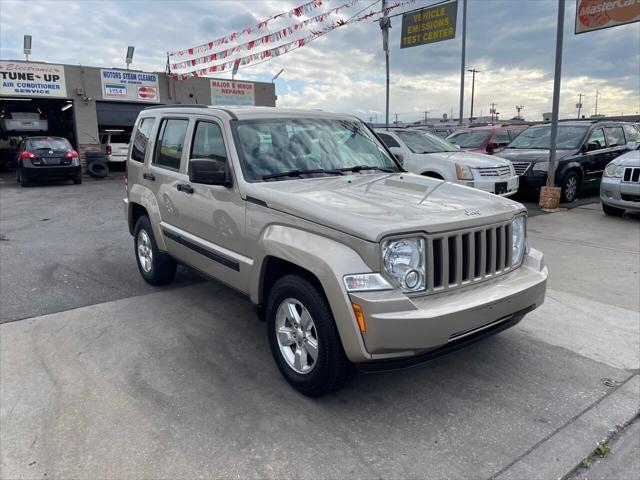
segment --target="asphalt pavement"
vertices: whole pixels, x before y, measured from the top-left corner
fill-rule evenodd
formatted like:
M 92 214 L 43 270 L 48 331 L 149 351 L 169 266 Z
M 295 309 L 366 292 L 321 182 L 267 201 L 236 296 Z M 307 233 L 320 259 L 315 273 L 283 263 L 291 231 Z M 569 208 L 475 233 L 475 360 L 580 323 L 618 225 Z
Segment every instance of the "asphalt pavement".
M 204 281 L 185 268 L 174 285 L 160 289 L 145 285 L 138 274 L 121 204 L 124 188 L 120 179 L 21 189 L 6 177 L 0 177 L 0 318 L 7 323 L 0 326 L 0 478 L 257 478 L 559 478 L 576 473 L 575 467 L 594 450 L 597 443 L 610 438 L 639 414 L 640 284 L 640 217 L 606 218 L 596 202 L 552 214 L 531 215 L 528 227 L 529 243 L 544 252 L 550 272 L 546 303 L 513 329 L 422 366 L 383 374 L 356 374 L 352 382 L 335 395 L 312 401 L 287 386 L 272 362 L 263 325 L 244 297 L 216 282 Z M 634 431 L 623 429 L 617 451 L 633 451 Z M 636 472 L 624 463 L 609 470 L 624 478 Z

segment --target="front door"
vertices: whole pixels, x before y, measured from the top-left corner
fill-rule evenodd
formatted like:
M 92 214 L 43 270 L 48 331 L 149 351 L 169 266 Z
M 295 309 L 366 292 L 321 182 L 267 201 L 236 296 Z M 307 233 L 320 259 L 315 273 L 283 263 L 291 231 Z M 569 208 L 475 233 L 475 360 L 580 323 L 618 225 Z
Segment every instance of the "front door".
M 601 178 L 603 169 L 602 165 L 605 161 L 607 152 L 607 146 L 603 128 L 596 128 L 591 133 L 587 141 L 587 152 L 583 154 L 581 163 L 582 163 L 584 174 L 584 182 L 598 181 Z

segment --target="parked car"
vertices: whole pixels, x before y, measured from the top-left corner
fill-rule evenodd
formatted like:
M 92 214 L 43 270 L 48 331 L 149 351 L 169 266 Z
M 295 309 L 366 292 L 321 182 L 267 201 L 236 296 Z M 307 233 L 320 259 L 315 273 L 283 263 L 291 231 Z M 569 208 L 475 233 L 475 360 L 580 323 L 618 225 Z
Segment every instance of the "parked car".
M 618 216 L 622 216 L 626 210 L 636 212 L 640 211 L 640 146 L 637 149 L 626 153 L 609 163 L 605 169 L 600 187 L 600 196 L 603 210 L 607 215 Z
M 25 138 L 21 143 L 19 147 L 16 162 L 17 181 L 25 188 L 31 182 L 36 180 L 71 179 L 75 185 L 82 183 L 81 170 L 78 153 L 73 148 L 67 139 L 60 137 L 33 136 Z
M 0 108 L 0 130 L 5 133 L 14 132 L 46 132 L 48 129 L 48 122 L 46 112 L 28 102 L 21 102 L 17 104 L 3 104 Z
M 512 164 L 508 161 L 498 157 L 469 152 L 464 152 L 452 144 L 427 132 L 410 129 L 376 129 L 377 134 L 390 150 L 403 164 L 404 168 L 413 173 L 458 183 L 503 196 L 510 196 L 516 193 L 518 189 L 518 178 Z
M 462 150 L 492 155 L 502 150 L 528 126 L 514 125 L 512 126 L 496 126 L 474 127 L 457 131 L 446 137 L 446 140 L 459 146 Z
M 130 134 L 123 132 L 109 132 L 101 135 L 100 138 L 101 149 L 104 154 L 107 161 L 110 162 L 125 162 L 127 158 L 129 146 Z
M 558 165 L 555 178 L 555 185 L 561 187 L 562 202 L 574 202 L 580 188 L 589 186 L 597 187 L 607 164 L 620 155 L 634 148 L 639 139 L 638 131 L 630 124 L 607 121 L 569 121 L 558 124 L 557 151 Z M 520 177 L 520 190 L 536 190 L 546 184 L 549 164 L 550 132 L 551 128 L 549 123 L 530 127 L 519 135 L 506 149 L 500 152 L 500 156 L 513 162 L 516 171 Z
M 367 126 L 355 117 L 318 111 L 260 108 L 188 106 L 149 106 L 138 115 L 127 165 L 128 185 L 124 204 L 140 274 L 153 285 L 171 283 L 178 262 L 190 265 L 246 294 L 266 321 L 268 341 L 277 367 L 292 386 L 310 397 L 334 391 L 346 381 L 354 364 L 371 369 L 395 368 L 423 361 L 514 325 L 544 301 L 547 273 L 541 253 L 525 245 L 526 209 L 518 203 L 488 193 L 405 172 Z

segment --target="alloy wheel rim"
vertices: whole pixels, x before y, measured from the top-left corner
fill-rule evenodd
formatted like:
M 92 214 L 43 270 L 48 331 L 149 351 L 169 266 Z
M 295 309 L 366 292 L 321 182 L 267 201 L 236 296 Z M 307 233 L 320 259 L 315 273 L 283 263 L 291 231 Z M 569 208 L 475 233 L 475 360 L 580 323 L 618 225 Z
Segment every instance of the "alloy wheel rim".
M 576 178 L 572 176 L 567 181 L 567 183 L 565 189 L 565 197 L 569 200 L 573 199 L 575 196 L 577 188 L 577 182 Z
M 140 230 L 139 235 L 138 233 L 137 250 L 138 258 L 142 269 L 145 273 L 149 273 L 152 268 L 153 254 L 152 252 L 150 238 L 148 234 L 145 230 Z
M 276 312 L 275 331 L 279 348 L 282 355 L 289 367 L 299 374 L 308 374 L 315 368 L 318 356 L 318 336 L 315 324 L 309 311 L 299 300 L 292 298 L 287 298 L 280 303 Z

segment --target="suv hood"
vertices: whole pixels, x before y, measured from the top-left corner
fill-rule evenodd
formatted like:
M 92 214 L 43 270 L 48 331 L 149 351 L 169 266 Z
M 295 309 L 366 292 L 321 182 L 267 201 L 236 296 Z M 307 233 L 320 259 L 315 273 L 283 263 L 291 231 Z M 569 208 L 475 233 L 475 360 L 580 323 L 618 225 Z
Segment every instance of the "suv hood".
M 468 151 L 457 151 L 455 152 L 444 152 L 424 154 L 415 154 L 416 158 L 423 159 L 427 161 L 431 158 L 436 158 L 466 165 L 472 168 L 478 168 L 502 166 L 508 166 L 509 162 L 499 157 Z
M 550 149 L 526 149 L 506 148 L 498 153 L 497 155 L 508 160 L 515 162 L 532 162 L 549 161 Z M 557 161 L 572 154 L 575 150 L 557 150 Z
M 363 174 L 246 184 L 246 194 L 267 203 L 268 207 L 368 241 L 377 242 L 386 235 L 421 231 L 431 233 L 488 224 L 509 218 L 525 209 L 521 204 L 489 193 L 439 180 L 406 173 L 389 174 Z

